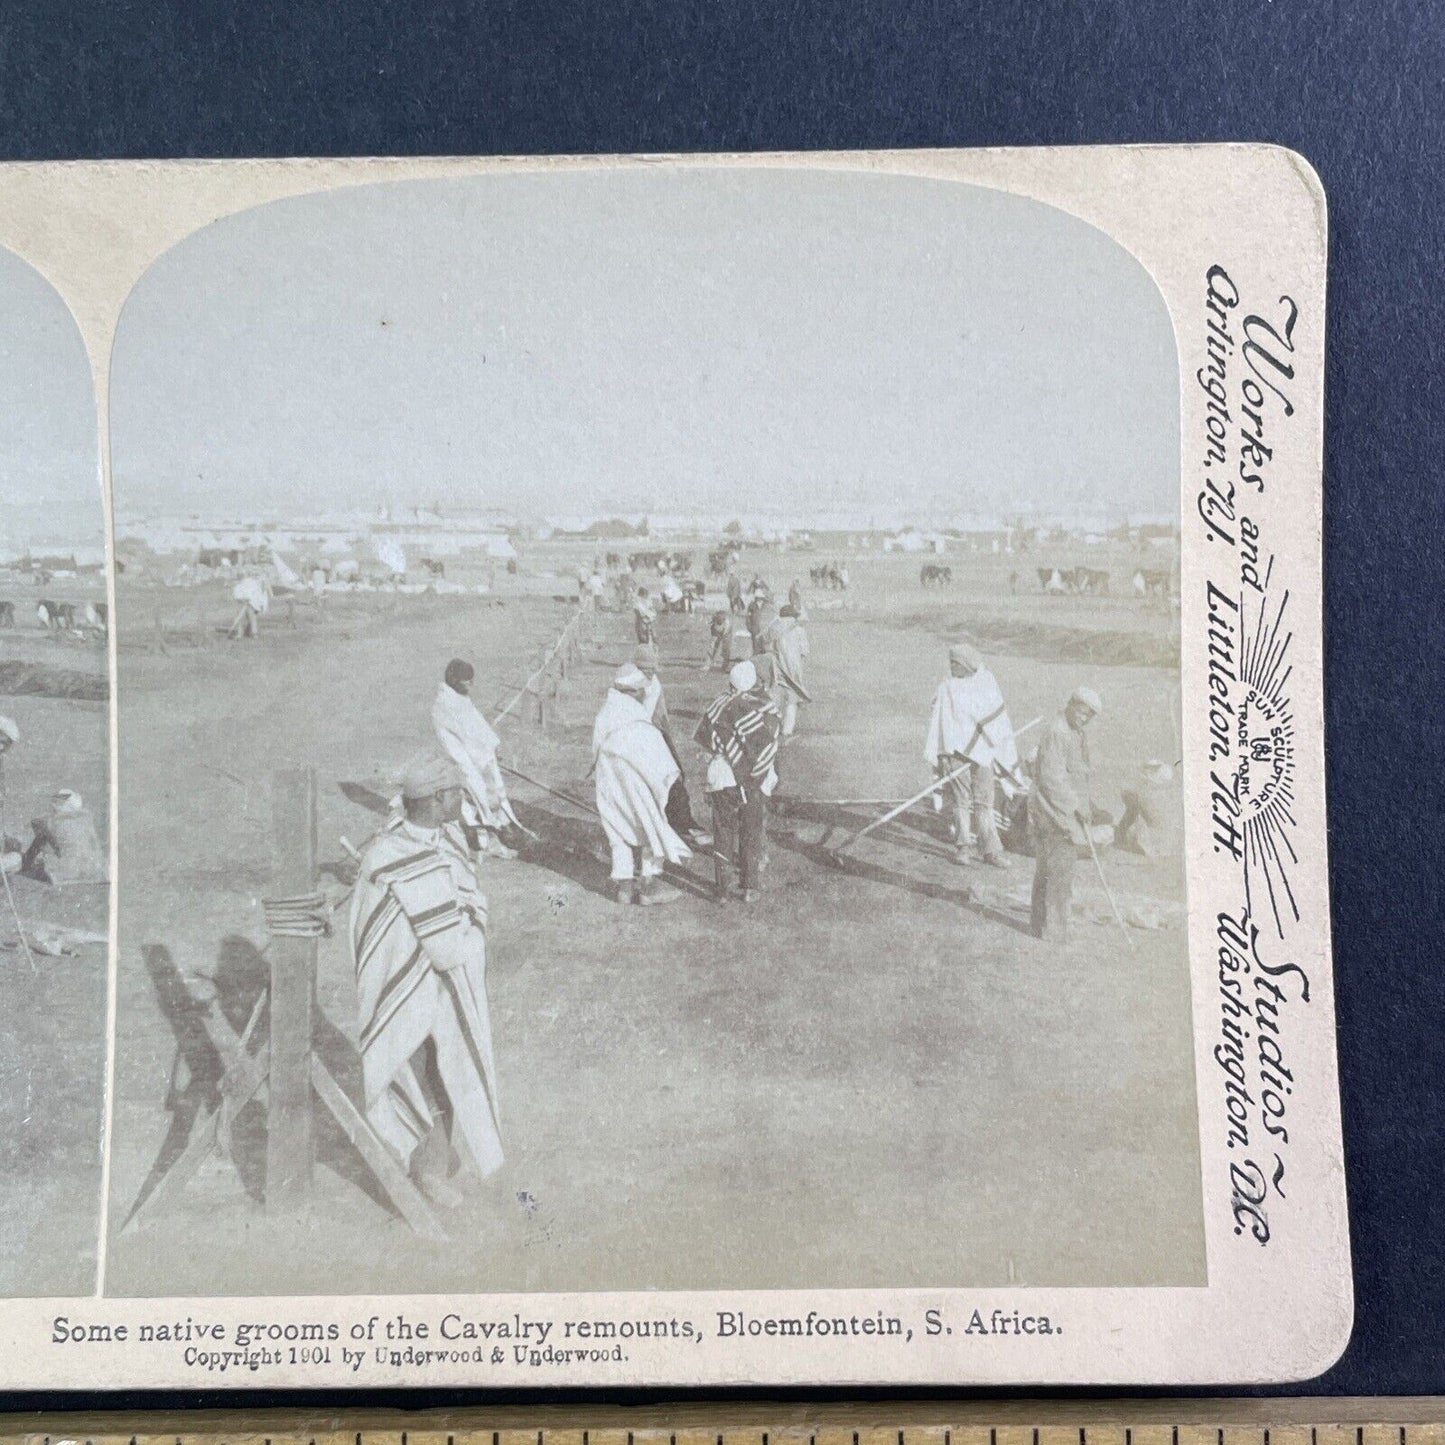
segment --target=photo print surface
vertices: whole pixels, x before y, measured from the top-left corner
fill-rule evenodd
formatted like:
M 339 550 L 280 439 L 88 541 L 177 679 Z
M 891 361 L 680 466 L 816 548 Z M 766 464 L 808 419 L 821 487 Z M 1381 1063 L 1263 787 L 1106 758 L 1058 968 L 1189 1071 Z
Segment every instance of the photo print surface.
M 0 896 L 0 1296 L 87 1294 L 95 1287 L 101 1202 L 108 952 L 110 804 L 105 536 L 95 403 L 89 360 L 74 318 L 61 297 L 37 271 L 8 250 L 0 249 L 0 825 L 3 892 Z
M 151 264 L 121 313 L 111 367 L 121 790 L 118 1000 L 108 1290 L 121 1295 L 1205 1285 L 1207 1278 L 1186 934 L 1180 685 L 1180 367 L 1170 315 L 1152 277 L 1119 243 L 1057 208 L 980 186 L 843 172 L 638 169 L 483 176 L 351 187 L 262 205 L 199 230 Z M 298 1029 L 341 1100 L 314 1109 L 309 1223 L 267 1209 L 291 1178 L 276 1119 L 296 1090 Z

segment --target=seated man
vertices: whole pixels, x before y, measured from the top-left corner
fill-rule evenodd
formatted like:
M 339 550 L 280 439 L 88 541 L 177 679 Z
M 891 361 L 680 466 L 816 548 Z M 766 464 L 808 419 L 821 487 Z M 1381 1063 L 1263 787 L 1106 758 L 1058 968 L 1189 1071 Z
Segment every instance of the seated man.
M 1151 760 L 1143 765 L 1136 786 L 1123 790 L 1124 812 L 1118 824 L 1115 840 L 1118 847 L 1150 857 L 1175 857 L 1181 852 L 1183 837 L 1183 802 L 1174 767 L 1166 762 Z
M 105 882 L 107 877 L 107 865 L 92 817 L 79 794 L 70 790 L 62 790 L 55 795 L 49 815 L 32 821 L 32 840 L 22 859 L 20 871 L 31 878 L 53 884 Z

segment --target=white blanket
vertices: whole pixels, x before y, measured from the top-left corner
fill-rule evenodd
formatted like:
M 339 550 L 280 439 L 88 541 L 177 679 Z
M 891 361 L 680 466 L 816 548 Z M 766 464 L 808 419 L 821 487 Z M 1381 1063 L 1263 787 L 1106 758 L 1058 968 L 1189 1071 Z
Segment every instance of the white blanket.
M 645 848 L 658 857 L 677 864 L 690 855 L 690 850 L 670 825 L 664 815 L 668 794 L 681 773 L 664 736 L 651 721 L 643 703 L 612 688 L 597 717 L 593 737 L 597 807 L 610 844 Z
M 443 682 L 439 686 L 432 710 L 432 721 L 439 744 L 461 771 L 466 790 L 482 824 L 493 829 L 506 822 L 506 795 L 497 757 L 500 738 L 468 697 L 460 694 Z
M 1014 771 L 1018 760 L 1014 731 L 997 682 L 988 668 L 981 668 L 967 678 L 950 677 L 939 686 L 935 699 L 924 751 L 925 760 L 935 767 L 940 759 L 958 755 L 978 763 L 998 762 L 1005 770 Z

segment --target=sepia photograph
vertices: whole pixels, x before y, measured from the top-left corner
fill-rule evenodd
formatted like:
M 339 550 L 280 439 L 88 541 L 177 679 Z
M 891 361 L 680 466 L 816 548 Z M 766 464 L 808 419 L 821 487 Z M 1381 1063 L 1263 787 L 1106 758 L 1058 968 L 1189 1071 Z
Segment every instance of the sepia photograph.
M 119 930 L 107 1293 L 146 1296 L 899 1287 L 1202 1286 L 1207 1282 L 1183 851 L 1180 605 L 1180 361 L 1157 283 L 1125 247 L 1061 209 L 985 187 L 859 171 L 639 168 L 398 181 L 299 195 L 216 220 L 155 259 L 120 313 L 110 373 L 119 748 Z
M 64 300 L 36 270 L 8 250 L 0 249 L 0 886 L 0 1296 L 13 1297 L 91 1293 L 97 1276 L 105 1083 L 110 795 L 105 534 L 94 390 L 82 336 Z

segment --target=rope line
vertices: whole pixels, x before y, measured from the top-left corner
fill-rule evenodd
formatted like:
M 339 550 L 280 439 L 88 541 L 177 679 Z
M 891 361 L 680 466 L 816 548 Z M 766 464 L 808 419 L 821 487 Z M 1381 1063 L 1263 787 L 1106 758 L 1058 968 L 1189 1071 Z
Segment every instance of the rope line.
M 544 658 L 538 669 L 529 677 L 524 685 L 492 720 L 493 726 L 502 722 L 519 702 L 531 691 L 534 685 L 547 671 L 551 663 L 567 639 L 568 635 L 580 620 L 583 611 L 580 607 L 564 627 L 553 646 Z
M 330 911 L 324 897 L 319 892 L 291 897 L 261 900 L 267 932 L 274 937 L 317 938 L 331 935 Z

